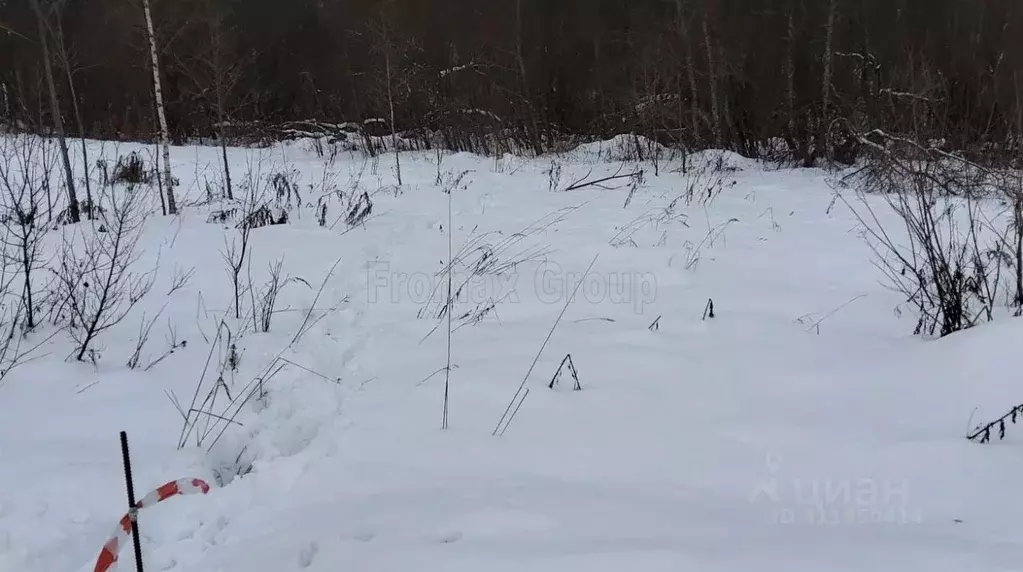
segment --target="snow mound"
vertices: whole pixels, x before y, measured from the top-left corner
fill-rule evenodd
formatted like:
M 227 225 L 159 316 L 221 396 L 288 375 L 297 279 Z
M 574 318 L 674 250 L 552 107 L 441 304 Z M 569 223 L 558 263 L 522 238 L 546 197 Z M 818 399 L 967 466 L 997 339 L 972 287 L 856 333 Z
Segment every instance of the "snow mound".
M 605 141 L 599 141 L 581 144 L 568 154 L 580 161 L 601 162 L 630 162 L 646 160 L 656 156 L 665 158 L 673 155 L 672 150 L 650 139 L 640 135 L 621 134 Z

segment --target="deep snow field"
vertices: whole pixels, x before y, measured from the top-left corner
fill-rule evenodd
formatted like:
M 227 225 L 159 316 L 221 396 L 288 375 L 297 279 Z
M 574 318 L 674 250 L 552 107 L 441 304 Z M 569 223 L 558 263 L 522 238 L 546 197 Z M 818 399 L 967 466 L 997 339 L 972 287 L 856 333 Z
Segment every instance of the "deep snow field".
M 403 185 L 397 188 L 392 155 L 375 161 L 344 152 L 331 163 L 301 142 L 264 149 L 229 149 L 236 186 L 258 165 L 261 176 L 294 171 L 303 197 L 289 224 L 253 230 L 250 273 L 257 292 L 268 278 L 267 265 L 283 257 L 283 273 L 300 278 L 282 290 L 270 333 L 253 333 L 250 319 L 235 320 L 223 249 L 238 232 L 233 225 L 206 221 L 223 204 L 205 204 L 205 182 L 219 180 L 219 148 L 173 148 L 172 157 L 182 215 L 153 215 L 144 228 L 141 271 L 159 266 L 156 286 L 122 323 L 101 336 L 96 364 L 65 360 L 70 344 L 61 333 L 0 384 L 0 571 L 20 572 L 88 571 L 126 506 L 118 431 L 129 434 L 137 497 L 172 479 L 197 476 L 214 486 L 208 495 L 180 496 L 139 512 L 146 571 L 212 572 L 363 571 L 796 571 L 989 572 L 1023 569 L 1023 455 L 1018 431 L 984 446 L 963 438 L 969 424 L 996 418 L 1023 399 L 1019 362 L 1023 323 L 1009 319 L 933 342 L 911 335 L 915 319 L 884 284 L 850 210 L 835 195 L 824 170 L 777 170 L 729 154 L 705 153 L 689 158 L 697 175 L 682 175 L 679 160 L 658 165 L 611 161 L 593 145 L 554 159 L 488 158 L 457 154 L 408 153 L 401 155 Z M 464 251 L 453 284 L 469 280 L 452 313 L 449 429 L 441 431 L 448 326 L 436 303 L 445 296 L 449 233 L 454 252 Z M 205 415 L 179 451 L 183 420 L 171 397 L 187 410 L 195 392 L 219 395 L 207 413 L 234 416 L 229 401 L 249 391 L 261 376 L 265 393 L 247 401 L 230 424 Z M 140 360 L 147 365 L 166 351 L 171 328 L 185 345 L 147 370 L 126 368 L 142 321 L 162 311 Z M 571 191 L 551 190 L 551 159 L 561 164 L 560 190 L 589 173 L 591 179 L 644 169 L 641 185 L 624 178 Z M 371 196 L 372 215 L 351 228 L 339 216 L 354 188 Z M 563 316 L 518 396 L 528 390 L 507 430 L 492 435 L 562 310 Z M 676 200 L 696 177 L 699 186 L 721 176 L 722 193 L 707 205 Z M 567 353 L 578 372 L 580 392 L 566 371 L 553 390 L 547 387 Z M 315 206 L 332 182 L 344 197 L 333 196 L 323 228 Z M 142 147 L 96 143 L 92 152 L 112 158 Z M 240 362 L 225 368 L 229 346 L 215 336 L 223 319 Z M 174 274 L 195 268 L 189 284 L 167 296 Z M 131 543 L 120 552 L 120 570 L 133 569 Z M 483 253 L 491 265 L 468 280 Z M 305 333 L 292 344 L 311 307 Z M 710 298 L 715 317 L 703 317 Z

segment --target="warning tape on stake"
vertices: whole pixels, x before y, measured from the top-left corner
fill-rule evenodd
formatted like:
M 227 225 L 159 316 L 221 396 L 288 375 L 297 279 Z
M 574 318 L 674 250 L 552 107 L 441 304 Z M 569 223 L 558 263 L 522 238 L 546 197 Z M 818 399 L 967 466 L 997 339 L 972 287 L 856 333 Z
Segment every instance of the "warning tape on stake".
M 139 509 L 151 506 L 177 495 L 200 494 L 207 494 L 211 487 L 203 480 L 187 478 L 168 482 L 148 494 L 136 503 L 135 508 L 123 516 L 114 532 L 104 545 L 97 559 L 94 572 L 107 572 L 117 561 L 120 548 L 130 539 L 132 531 L 132 521 L 136 519 L 136 514 Z

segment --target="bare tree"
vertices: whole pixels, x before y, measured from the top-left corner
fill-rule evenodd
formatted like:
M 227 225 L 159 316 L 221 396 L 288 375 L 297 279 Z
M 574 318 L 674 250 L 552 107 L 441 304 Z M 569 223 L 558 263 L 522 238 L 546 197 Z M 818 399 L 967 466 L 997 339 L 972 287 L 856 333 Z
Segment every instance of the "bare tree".
M 227 151 L 228 139 L 228 124 L 231 119 L 233 109 L 237 109 L 241 104 L 231 106 L 231 100 L 238 84 L 241 80 L 246 59 L 229 48 L 230 38 L 226 15 L 220 7 L 221 3 L 210 0 L 204 4 L 208 13 L 204 17 L 208 42 L 206 49 L 196 55 L 191 62 L 177 62 L 187 70 L 187 74 L 195 85 L 198 98 L 204 101 L 211 107 L 215 122 L 214 127 L 220 147 L 223 172 L 224 195 L 230 200 L 234 200 L 234 188 Z
M 255 168 L 250 161 L 249 170 L 242 185 L 245 193 L 240 209 L 234 209 L 230 217 L 238 219 L 235 225 L 237 235 L 229 238 L 225 236 L 225 247 L 220 251 L 227 268 L 227 272 L 231 285 L 233 296 L 232 304 L 236 320 L 242 320 L 242 297 L 246 291 L 251 292 L 252 285 L 244 283 L 242 272 L 250 261 L 251 248 L 250 239 L 252 230 L 263 222 L 260 215 L 266 190 L 266 181 L 262 174 L 261 164 Z
M 100 334 L 120 323 L 151 289 L 155 278 L 155 271 L 139 272 L 133 268 L 142 256 L 138 244 L 146 217 L 142 207 L 142 194 L 131 188 L 116 191 L 110 187 L 105 187 L 97 220 L 81 234 L 65 234 L 55 274 L 59 285 L 59 292 L 69 315 L 67 328 L 75 344 L 74 357 L 81 362 L 94 351 L 94 342 Z
M 72 108 L 77 126 L 82 154 L 84 182 L 86 195 L 86 217 L 93 220 L 94 214 L 95 203 L 92 194 L 90 175 L 89 157 L 86 143 L 85 130 L 78 100 L 78 96 L 73 77 L 74 71 L 70 56 L 65 42 L 62 11 L 66 0 L 59 0 L 54 3 L 56 27 L 51 31 L 57 43 L 57 53 L 60 57 L 61 62 L 65 72 Z
M 243 284 L 242 272 L 244 268 L 251 250 L 249 243 L 252 226 L 243 222 L 238 227 L 238 236 L 229 240 L 225 238 L 225 247 L 222 251 L 222 255 L 227 267 L 227 271 L 231 284 L 233 295 L 233 304 L 235 318 L 240 320 L 242 316 L 241 306 L 243 293 L 246 289 L 252 287 Z
M 833 42 L 835 22 L 837 11 L 838 0 L 830 0 L 828 11 L 826 29 L 826 37 L 824 53 L 822 58 L 823 64 L 821 104 L 821 113 L 819 118 L 816 139 L 813 152 L 806 157 L 806 166 L 812 166 L 816 156 L 827 158 L 826 139 L 826 133 L 829 128 L 833 61 Z
M 711 114 L 713 123 L 712 130 L 714 136 L 715 148 L 719 149 L 723 148 L 723 143 L 721 125 L 721 117 L 718 95 L 718 86 L 719 76 L 717 66 L 720 62 L 715 60 L 714 55 L 714 50 L 708 25 L 708 18 L 705 16 L 702 23 L 705 47 L 708 60 L 708 68 L 709 74 L 708 79 L 710 91 L 711 105 Z
M 271 331 L 273 317 L 277 312 L 277 303 L 280 295 L 284 288 L 293 283 L 300 283 L 310 288 L 309 283 L 303 278 L 287 275 L 282 276 L 283 258 L 279 258 L 276 262 L 270 264 L 268 268 L 268 279 L 260 292 L 253 309 L 254 331 L 266 333 Z
M 2 240 L 3 268 L 15 268 L 23 281 L 21 292 L 21 312 L 24 329 L 30 330 L 36 327 L 36 307 L 39 301 L 35 294 L 34 276 L 42 263 L 42 240 L 48 228 L 42 218 L 42 202 L 45 191 L 45 182 L 51 176 L 39 159 L 43 144 L 40 138 L 30 135 L 13 135 L 0 138 L 0 222 L 5 230 Z
M 685 18 L 683 0 L 675 0 L 676 6 L 677 30 L 680 41 L 684 43 L 686 72 L 690 90 L 690 105 L 692 140 L 697 143 L 700 139 L 698 91 L 693 54 L 692 44 Z
M 874 153 L 866 167 L 850 176 L 859 188 L 856 206 L 842 198 L 860 221 L 864 234 L 891 289 L 905 296 L 906 303 L 916 309 L 918 320 L 913 333 L 944 336 L 992 319 L 1001 279 L 1001 270 L 1007 253 L 1000 247 L 1007 242 L 1007 233 L 995 241 L 981 242 L 983 220 L 978 197 L 992 183 L 991 173 L 957 157 L 905 140 L 890 140 L 910 146 L 920 156 L 915 160 L 905 160 L 878 144 L 871 148 Z M 878 194 L 899 220 L 898 226 L 886 225 L 864 193 Z
M 24 305 L 19 294 L 12 294 L 12 284 L 17 276 L 4 264 L 0 264 L 0 386 L 11 371 L 26 361 L 32 354 L 53 337 L 53 334 L 26 349 L 23 345 L 28 337 L 23 327 L 23 319 Z
M 391 144 L 394 154 L 396 178 L 399 186 L 403 185 L 402 180 L 397 131 L 395 107 L 395 88 L 394 83 L 396 79 L 393 70 L 393 61 L 396 42 L 391 28 L 392 22 L 393 0 L 387 0 L 381 4 L 380 20 L 374 28 L 377 41 L 376 49 L 381 54 L 384 64 L 384 90 L 386 95 L 391 135 Z
M 54 79 L 46 30 L 46 15 L 41 7 L 40 0 L 30 0 L 37 22 L 40 46 L 42 53 L 45 77 L 49 94 L 50 108 L 53 124 L 60 146 L 64 167 L 69 204 L 68 209 L 68 222 L 75 223 L 80 222 L 80 212 L 74 182 L 74 176 L 64 132 L 63 122 Z

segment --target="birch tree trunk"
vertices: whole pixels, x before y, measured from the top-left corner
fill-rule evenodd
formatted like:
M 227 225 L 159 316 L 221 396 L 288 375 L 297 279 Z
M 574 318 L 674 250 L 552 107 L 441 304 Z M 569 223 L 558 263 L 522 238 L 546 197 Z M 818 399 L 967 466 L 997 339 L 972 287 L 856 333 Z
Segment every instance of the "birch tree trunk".
M 146 22 L 151 54 L 154 93 L 159 124 L 163 158 L 163 184 L 168 214 L 177 214 L 177 210 L 170 164 L 169 131 L 164 106 L 157 47 L 150 5 L 150 0 L 142 0 Z
M 74 182 L 74 177 L 64 132 L 63 124 L 54 79 L 46 33 L 46 26 L 44 20 L 44 14 L 38 0 L 31 0 L 38 24 L 39 40 L 41 46 L 45 73 L 49 94 L 51 113 L 61 152 L 65 174 L 69 204 L 68 209 L 68 223 L 80 223 L 80 212 Z

